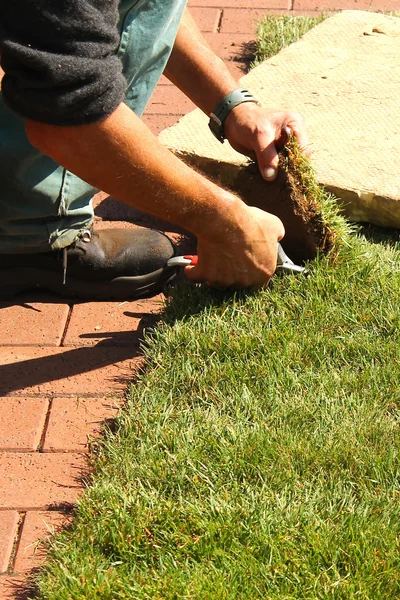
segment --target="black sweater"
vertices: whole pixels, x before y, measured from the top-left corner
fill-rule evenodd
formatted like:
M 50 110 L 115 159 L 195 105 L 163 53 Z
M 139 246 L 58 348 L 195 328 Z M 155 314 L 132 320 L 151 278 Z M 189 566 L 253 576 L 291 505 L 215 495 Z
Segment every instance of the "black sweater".
M 126 87 L 126 83 L 121 71 L 121 64 L 116 54 L 119 38 L 117 27 L 118 11 L 118 0 L 0 0 L 0 30 L 1 64 L 5 72 L 2 84 L 2 92 L 6 104 L 20 116 L 45 123 L 60 125 L 77 125 L 97 121 L 109 115 L 123 99 Z

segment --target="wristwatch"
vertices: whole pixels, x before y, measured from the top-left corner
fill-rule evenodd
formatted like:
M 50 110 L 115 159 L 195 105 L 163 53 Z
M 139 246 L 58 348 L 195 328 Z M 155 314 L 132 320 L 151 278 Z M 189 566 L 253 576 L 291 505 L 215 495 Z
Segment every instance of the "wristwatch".
M 245 88 L 240 88 L 235 90 L 224 97 L 218 104 L 212 113 L 210 114 L 209 127 L 214 136 L 222 143 L 226 140 L 224 133 L 224 122 L 231 110 L 240 104 L 246 102 L 252 102 L 260 105 L 259 101 Z

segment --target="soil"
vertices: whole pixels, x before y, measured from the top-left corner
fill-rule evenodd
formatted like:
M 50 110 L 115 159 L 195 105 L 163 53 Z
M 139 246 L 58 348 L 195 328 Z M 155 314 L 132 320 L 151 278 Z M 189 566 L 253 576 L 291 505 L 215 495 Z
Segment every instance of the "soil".
M 323 217 L 318 197 L 321 193 L 313 178 L 304 166 L 297 148 L 289 144 L 281 155 L 277 179 L 273 182 L 266 182 L 262 177 L 256 164 L 252 162 L 245 166 L 238 166 L 228 163 L 213 161 L 193 155 L 179 155 L 182 160 L 215 181 L 219 185 L 231 190 L 242 198 L 246 203 L 276 215 L 281 219 L 285 227 L 285 237 L 281 243 L 285 251 L 292 260 L 300 265 L 315 258 L 318 253 L 327 253 L 333 248 L 336 234 L 329 228 Z M 96 204 L 97 218 L 115 218 L 115 213 L 121 218 L 141 226 L 154 228 L 166 232 L 175 244 L 177 254 L 192 254 L 196 252 L 196 239 L 189 233 L 173 225 L 126 206 L 111 198 L 102 196 Z M 121 210 L 125 211 L 121 216 Z
M 302 179 L 299 166 L 295 161 L 291 162 L 286 154 L 281 154 L 277 180 L 273 182 L 266 182 L 262 177 L 256 164 L 252 163 L 246 166 L 238 166 L 206 160 L 203 165 L 202 160 L 195 156 L 180 156 L 183 160 L 212 179 L 219 185 L 231 190 L 242 198 L 247 204 L 254 206 L 278 216 L 284 224 L 286 233 L 282 243 L 285 251 L 294 262 L 301 264 L 315 258 L 318 253 L 327 253 L 333 247 L 335 235 L 325 223 L 318 198 L 313 196 L 312 190 L 307 190 L 301 183 Z

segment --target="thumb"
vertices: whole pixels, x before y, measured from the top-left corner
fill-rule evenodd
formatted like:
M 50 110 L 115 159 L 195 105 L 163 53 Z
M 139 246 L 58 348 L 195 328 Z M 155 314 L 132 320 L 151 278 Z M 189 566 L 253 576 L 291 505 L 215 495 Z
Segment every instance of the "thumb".
M 202 280 L 199 276 L 198 270 L 199 272 L 199 270 L 197 266 L 196 266 L 189 265 L 184 268 L 184 273 L 187 278 L 192 281 L 196 283 L 200 283 Z
M 277 178 L 278 163 L 279 159 L 277 150 L 275 144 L 275 139 L 271 135 L 271 138 L 265 141 L 267 142 L 261 146 L 257 149 L 255 149 L 259 169 L 264 179 L 268 181 L 273 181 Z

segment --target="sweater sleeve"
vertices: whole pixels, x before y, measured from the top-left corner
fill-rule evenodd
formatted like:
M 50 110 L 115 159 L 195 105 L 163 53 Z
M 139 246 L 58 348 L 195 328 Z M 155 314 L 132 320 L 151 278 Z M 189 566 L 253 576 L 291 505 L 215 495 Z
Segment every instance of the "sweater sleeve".
M 102 119 L 111 114 L 124 98 L 126 85 L 117 51 L 119 40 L 117 25 L 118 13 L 116 0 L 8 0 L 0 3 L 0 32 L 1 64 L 5 73 L 2 83 L 2 94 L 7 105 L 21 117 L 49 124 L 69 126 L 91 123 Z

